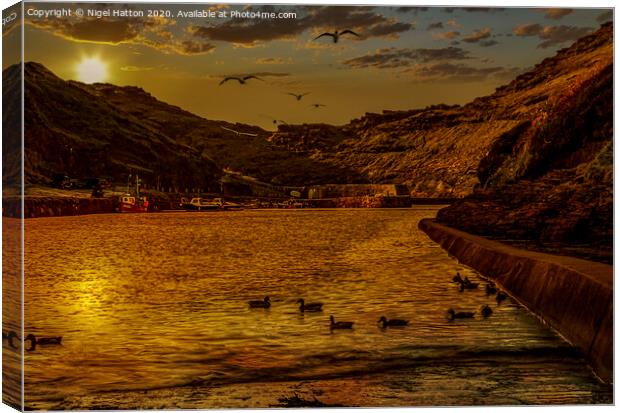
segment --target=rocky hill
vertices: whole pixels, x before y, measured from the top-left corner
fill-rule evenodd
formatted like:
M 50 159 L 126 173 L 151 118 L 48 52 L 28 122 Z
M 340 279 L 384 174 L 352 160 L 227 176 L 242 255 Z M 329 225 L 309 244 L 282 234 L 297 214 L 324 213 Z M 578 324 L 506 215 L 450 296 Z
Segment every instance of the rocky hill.
M 371 182 L 408 184 L 413 196 L 432 197 L 461 197 L 472 193 L 473 188 L 480 184 L 497 183 L 514 179 L 525 173 L 534 173 L 540 165 L 547 165 L 551 154 L 554 165 L 574 166 L 585 152 L 594 153 L 601 147 L 598 143 L 578 150 L 579 154 L 571 155 L 580 143 L 565 146 L 557 136 L 551 144 L 540 145 L 534 148 L 534 158 L 516 166 L 508 156 L 516 145 L 522 149 L 525 141 L 544 123 L 557 116 L 561 120 L 567 112 L 561 107 L 579 90 L 591 87 L 587 80 L 612 66 L 613 27 L 606 23 L 595 33 L 582 39 L 569 48 L 559 51 L 556 56 L 546 59 L 529 72 L 520 75 L 508 85 L 498 88 L 494 94 L 479 98 L 463 106 L 434 105 L 425 109 L 406 111 L 387 111 L 381 114 L 367 114 L 334 131 L 321 125 L 306 125 L 295 128 L 290 126 L 280 126 L 280 142 L 287 147 L 309 152 L 312 159 L 354 168 Z M 604 125 L 595 127 L 603 133 Z
M 351 181 L 364 181 L 357 173 L 347 168 L 320 162 L 270 143 L 267 138 L 272 134 L 255 126 L 208 120 L 158 100 L 147 92 L 137 87 L 120 87 L 109 84 L 84 84 L 79 82 L 62 80 L 40 64 L 28 61 L 25 65 L 25 170 L 27 183 L 50 184 L 54 175 L 65 174 L 73 178 L 108 177 L 117 182 L 125 182 L 129 174 L 138 173 L 146 186 L 183 191 L 187 188 L 199 188 L 204 191 L 217 190 L 224 169 L 239 172 L 273 184 L 300 185 L 344 180 Z M 20 106 L 17 100 L 3 111 L 4 131 L 4 182 L 14 179 L 18 169 L 20 154 Z M 3 70 L 3 95 L 16 97 L 20 88 L 20 67 L 16 65 Z M 223 128 L 257 135 L 238 135 Z

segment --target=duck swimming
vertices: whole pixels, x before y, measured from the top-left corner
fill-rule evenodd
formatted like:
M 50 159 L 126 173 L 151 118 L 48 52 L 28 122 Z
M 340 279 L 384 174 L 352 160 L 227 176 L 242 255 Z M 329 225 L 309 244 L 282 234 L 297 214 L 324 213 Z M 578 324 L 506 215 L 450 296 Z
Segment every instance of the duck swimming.
M 481 308 L 481 312 L 482 316 L 486 318 L 490 316 L 493 312 L 491 308 L 487 305 L 485 305 Z
M 2 335 L 2 339 L 4 340 L 2 341 L 7 340 L 10 347 L 13 348 L 17 348 L 17 346 L 14 342 L 13 339 L 17 338 L 19 341 L 19 338 L 16 332 L 15 331 L 11 331 L 7 334 L 3 332 Z
M 450 308 L 447 312 L 450 320 L 459 319 L 469 318 L 473 318 L 475 313 L 473 312 L 455 312 L 455 310 L 451 309 Z
M 477 289 L 479 285 L 479 283 L 475 283 L 470 282 L 466 283 L 461 283 L 459 289 L 460 292 L 462 292 L 466 289 L 470 290 L 473 289 Z
M 496 296 L 496 300 L 498 304 L 498 305 L 507 298 L 507 294 L 502 291 L 498 291 Z
M 459 272 L 458 271 L 454 277 L 453 275 L 452 281 L 457 283 L 462 284 L 464 281 Z
M 334 316 L 330 314 L 330 329 L 352 329 L 354 322 L 349 322 L 341 321 L 335 322 Z
M 36 338 L 35 334 L 28 334 L 24 341 L 30 341 L 30 347 L 25 349 L 28 351 L 34 351 L 37 345 L 60 345 L 62 340 L 62 336 L 56 337 L 42 337 Z
M 497 293 L 497 289 L 494 285 L 493 283 L 488 283 L 485 288 L 486 293 L 487 297 L 489 295 L 495 294 Z
M 378 322 L 382 323 L 382 328 L 400 326 L 407 326 L 409 322 L 409 321 L 401 319 L 389 319 L 389 320 L 384 316 L 382 316 L 379 320 Z
M 299 308 L 302 313 L 305 312 L 318 312 L 322 311 L 322 308 L 323 304 L 321 303 L 310 303 L 306 304 L 303 298 L 301 298 L 296 301 L 300 304 Z
M 251 308 L 265 308 L 265 309 L 269 308 L 271 304 L 270 299 L 267 295 L 262 301 L 260 300 L 253 300 L 248 302 L 250 307 Z

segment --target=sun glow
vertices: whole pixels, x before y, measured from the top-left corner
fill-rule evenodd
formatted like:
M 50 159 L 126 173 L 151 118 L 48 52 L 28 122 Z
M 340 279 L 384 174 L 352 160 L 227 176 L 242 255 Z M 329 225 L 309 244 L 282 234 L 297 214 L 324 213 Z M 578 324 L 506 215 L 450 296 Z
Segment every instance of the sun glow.
M 76 67 L 76 72 L 78 80 L 87 83 L 93 83 L 102 82 L 106 80 L 107 76 L 107 65 L 103 62 L 97 57 L 89 57 L 87 58 L 83 58 L 81 62 L 80 61 Z

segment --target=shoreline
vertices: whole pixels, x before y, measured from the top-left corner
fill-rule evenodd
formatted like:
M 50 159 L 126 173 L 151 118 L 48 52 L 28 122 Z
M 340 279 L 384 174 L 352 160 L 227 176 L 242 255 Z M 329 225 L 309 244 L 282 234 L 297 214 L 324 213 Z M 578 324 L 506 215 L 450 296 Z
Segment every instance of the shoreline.
M 556 330 L 572 345 L 582 352 L 599 378 L 606 383 L 613 383 L 613 266 L 569 257 L 524 250 L 474 235 L 437 223 L 431 219 L 422 219 L 418 225 L 429 237 L 460 262 L 493 279 L 534 313 Z

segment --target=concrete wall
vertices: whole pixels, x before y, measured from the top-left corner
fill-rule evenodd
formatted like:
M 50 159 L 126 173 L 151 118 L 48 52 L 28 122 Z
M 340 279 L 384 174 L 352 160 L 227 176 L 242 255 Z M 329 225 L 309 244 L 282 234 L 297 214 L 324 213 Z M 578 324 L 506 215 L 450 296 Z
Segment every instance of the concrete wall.
M 522 250 L 479 237 L 438 224 L 431 219 L 420 220 L 419 226 L 426 234 L 462 263 L 497 281 L 502 287 L 558 331 L 574 346 L 582 352 L 600 378 L 607 382 L 613 382 L 613 266 L 567 257 Z
M 24 217 L 27 218 L 78 215 L 101 213 L 110 213 L 114 212 L 114 200 L 110 198 L 70 198 L 38 197 L 28 198 L 24 199 Z M 3 197 L 2 204 L 3 212 L 3 216 L 10 217 L 19 217 L 21 213 L 21 199 L 18 197 Z

